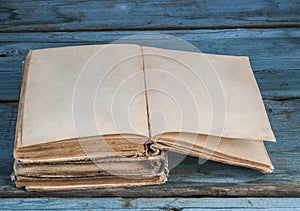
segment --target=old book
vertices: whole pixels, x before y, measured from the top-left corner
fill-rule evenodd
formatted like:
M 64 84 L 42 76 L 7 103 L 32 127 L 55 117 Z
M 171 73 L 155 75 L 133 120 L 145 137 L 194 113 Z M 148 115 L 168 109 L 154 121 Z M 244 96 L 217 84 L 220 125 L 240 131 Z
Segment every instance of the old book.
M 274 169 L 264 145 L 264 141 L 276 141 L 274 137 L 248 57 L 228 56 L 169 50 L 130 44 L 111 44 L 54 48 L 30 51 L 24 63 L 22 84 L 16 132 L 14 155 L 15 159 L 14 174 L 16 185 L 34 191 L 86 189 L 109 187 L 122 187 L 161 184 L 166 182 L 168 173 L 168 164 L 166 150 L 212 160 L 223 163 L 251 168 L 267 173 Z

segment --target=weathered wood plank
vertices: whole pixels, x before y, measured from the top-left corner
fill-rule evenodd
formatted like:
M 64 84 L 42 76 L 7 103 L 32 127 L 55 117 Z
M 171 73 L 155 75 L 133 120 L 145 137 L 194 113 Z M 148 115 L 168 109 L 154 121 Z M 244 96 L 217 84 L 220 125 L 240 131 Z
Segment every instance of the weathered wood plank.
M 169 48 L 170 49 L 181 49 L 184 47 L 178 44 L 174 38 L 168 39 L 167 34 L 172 35 L 191 43 L 203 52 L 219 54 L 240 55 L 245 55 L 249 56 L 259 85 L 261 89 L 263 97 L 267 99 L 296 98 L 300 98 L 300 85 L 299 81 L 300 75 L 300 29 L 287 28 L 289 29 L 243 29 L 235 30 L 193 30 L 163 31 L 164 36 L 158 31 L 141 32 L 137 31 L 111 32 L 88 32 L 56 33 L 52 32 L 46 33 L 0 33 L 0 101 L 14 100 L 18 100 L 21 81 L 21 71 L 22 63 L 28 50 L 33 49 L 46 48 L 64 46 L 90 44 L 99 44 L 110 43 L 122 38 L 132 35 L 139 35 L 125 41 L 128 42 L 134 42 L 147 45 Z
M 129 210 L 133 209 L 152 210 L 184 210 L 207 209 L 232 209 L 236 210 L 251 209 L 290 210 L 296 210 L 300 209 L 300 198 L 141 198 L 137 199 L 115 198 L 96 198 L 78 199 L 70 198 L 66 199 L 56 198 L 30 198 L 28 199 L 20 198 L 14 199 L 0 199 L 0 209 L 7 210 L 13 209 L 28 210 L 40 210 L 49 209 L 62 210 L 101 209 L 108 209 Z
M 207 1 L 197 1 L 193 0 L 179 1 L 166 0 L 146 1 L 111 0 L 99 1 L 94 0 L 84 1 L 70 1 L 66 0 L 42 1 L 5 1 L 1 0 L 0 29 L 1 32 L 40 31 L 63 31 L 102 30 L 167 29 L 177 28 L 181 29 L 218 28 L 255 27 L 270 27 L 299 26 L 300 3 L 296 0 L 285 1 L 283 0 L 275 0 L 269 1 L 259 0 L 251 1 L 239 0 L 231 1 L 227 0 Z
M 9 175 L 12 170 L 13 154 L 12 156 L 15 125 L 17 109 L 17 103 L 0 103 L 0 167 L 1 171 L 0 178 L 0 197 L 36 197 L 40 196 L 67 197 L 111 196 L 130 197 L 149 197 L 172 196 L 276 196 L 300 196 L 300 136 L 299 132 L 300 118 L 300 99 L 282 101 L 264 100 L 271 123 L 278 141 L 277 143 L 266 143 L 268 151 L 275 167 L 275 171 L 270 174 L 264 175 L 256 171 L 240 167 L 232 166 L 214 162 L 207 162 L 200 166 L 197 158 L 187 157 L 182 163 L 171 170 L 169 180 L 165 185 L 158 186 L 112 189 L 106 189 L 90 191 L 80 191 L 49 193 L 29 193 L 14 187 L 14 183 L 10 180 Z
M 209 1 L 196 1 L 192 0 L 182 1 L 163 0 L 147 2 L 141 1 L 81 1 L 73 2 L 65 0 L 43 1 L 0 1 L 0 33 L 0 48 L 0 101 L 9 103 L 0 103 L 0 197 L 38 197 L 42 196 L 63 197 L 84 197 L 99 196 L 132 197 L 189 196 L 300 196 L 300 147 L 299 143 L 300 107 L 300 69 L 300 2 L 296 0 L 287 1 L 281 0 L 265 1 L 261 0 L 249 1 L 229 1 L 225 0 Z M 21 63 L 25 56 L 27 50 L 41 48 L 76 45 L 109 43 L 126 36 L 146 33 L 138 30 L 160 30 L 164 33 L 174 35 L 192 43 L 203 52 L 212 53 L 250 56 L 254 71 L 265 101 L 269 117 L 277 138 L 278 143 L 267 143 L 267 147 L 276 169 L 274 173 L 266 175 L 247 169 L 207 161 L 204 165 L 198 165 L 198 159 L 188 157 L 170 173 L 170 180 L 166 185 L 123 189 L 113 189 L 51 193 L 28 193 L 15 187 L 9 176 L 12 169 L 12 155 L 17 106 L 19 94 L 21 78 Z M 195 209 L 199 208 L 232 209 L 254 208 L 275 209 L 300 209 L 298 199 L 257 198 L 195 199 L 172 198 L 138 199 L 105 198 L 101 199 L 90 198 L 84 199 L 17 199 L 0 199 L 0 209 L 23 208 L 39 209 L 49 207 L 59 209 L 101 208 L 163 209 Z M 161 40 L 143 36 L 139 42 L 161 46 Z M 167 48 L 181 48 L 170 41 L 166 43 Z M 193 29 L 227 29 L 232 30 L 190 30 Z M 254 28 L 275 28 L 279 26 L 283 29 L 253 29 Z M 154 34 L 159 31 L 147 31 L 146 34 Z M 167 30 L 165 29 L 186 29 L 184 30 Z M 251 29 L 236 29 L 245 27 Z M 34 33 L 42 31 L 46 33 Z

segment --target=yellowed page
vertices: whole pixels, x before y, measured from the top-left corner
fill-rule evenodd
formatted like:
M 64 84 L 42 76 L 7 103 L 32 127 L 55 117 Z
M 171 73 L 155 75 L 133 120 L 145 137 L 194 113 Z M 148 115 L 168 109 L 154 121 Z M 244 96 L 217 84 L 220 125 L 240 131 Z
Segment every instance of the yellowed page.
M 275 140 L 257 84 L 252 71 L 248 57 L 225 56 L 167 50 L 148 47 L 143 47 L 144 69 L 145 69 L 151 132 L 152 138 L 159 134 L 170 132 L 184 132 L 239 139 L 262 140 L 275 141 Z
M 144 89 L 144 84 L 142 68 L 141 48 L 136 45 L 96 45 L 92 46 L 84 46 L 70 47 L 36 50 L 32 51 L 25 90 L 22 124 L 21 145 L 24 146 L 80 137 L 116 134 L 133 134 L 141 136 L 148 136 L 149 132 L 148 130 L 146 104 Z
M 205 158 L 216 161 L 223 162 L 225 159 L 227 164 L 234 164 L 239 163 L 244 166 L 258 169 L 259 165 L 263 165 L 263 169 L 267 169 L 264 173 L 273 171 L 274 168 L 265 148 L 263 141 L 256 140 L 234 139 L 222 138 L 214 136 L 200 135 L 196 135 L 189 133 L 167 133 L 162 135 L 158 141 L 158 144 L 169 145 L 167 140 L 171 140 L 172 146 L 167 149 L 171 151 L 176 151 L 185 154 L 189 154 L 200 157 Z M 194 146 L 201 150 L 199 151 L 195 150 Z

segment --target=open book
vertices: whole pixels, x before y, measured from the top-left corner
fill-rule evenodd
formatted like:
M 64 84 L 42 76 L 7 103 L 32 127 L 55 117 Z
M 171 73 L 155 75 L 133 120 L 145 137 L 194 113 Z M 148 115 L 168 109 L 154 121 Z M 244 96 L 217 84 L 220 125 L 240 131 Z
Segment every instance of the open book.
M 17 186 L 36 191 L 51 190 L 84 189 L 107 187 L 124 187 L 142 185 L 162 184 L 166 182 L 168 173 L 168 163 L 166 151 L 171 151 L 224 163 L 256 169 L 264 173 L 272 172 L 273 167 L 266 150 L 263 141 L 276 141 L 274 137 L 248 57 L 216 55 L 170 50 L 127 44 L 112 44 L 55 48 L 30 51 L 24 63 L 22 84 L 16 132 L 14 155 L 15 159 L 14 176 Z

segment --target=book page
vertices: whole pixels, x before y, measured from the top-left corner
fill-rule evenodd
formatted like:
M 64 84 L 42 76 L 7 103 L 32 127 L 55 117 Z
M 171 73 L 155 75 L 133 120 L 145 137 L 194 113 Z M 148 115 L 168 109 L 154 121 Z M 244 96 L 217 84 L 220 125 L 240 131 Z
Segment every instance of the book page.
M 163 148 L 168 145 L 167 149 L 172 151 L 176 151 L 180 153 L 187 154 L 220 162 L 224 162 L 228 164 L 239 165 L 243 166 L 257 169 L 265 172 L 271 172 L 274 168 L 268 155 L 265 147 L 263 141 L 254 140 L 236 139 L 221 138 L 214 136 L 200 135 L 194 136 L 194 134 L 188 133 L 168 133 L 162 135 L 156 144 L 162 144 Z M 187 144 L 187 140 L 193 140 L 195 143 L 188 142 Z
M 147 117 L 146 103 L 144 89 L 144 79 L 142 67 L 141 47 L 136 45 L 95 45 L 93 46 L 81 46 L 36 50 L 32 51 L 31 58 L 29 64 L 24 96 L 24 102 L 22 124 L 21 145 L 25 146 L 61 140 L 93 136 L 117 134 L 134 134 L 140 136 L 149 136 Z
M 150 129 L 152 137 L 156 136 L 163 133 L 174 132 L 183 132 L 239 139 L 263 140 L 276 141 L 274 137 L 257 84 L 252 71 L 248 57 L 226 56 L 159 49 L 150 47 L 143 47 L 144 68 L 146 75 L 146 81 L 149 112 Z

